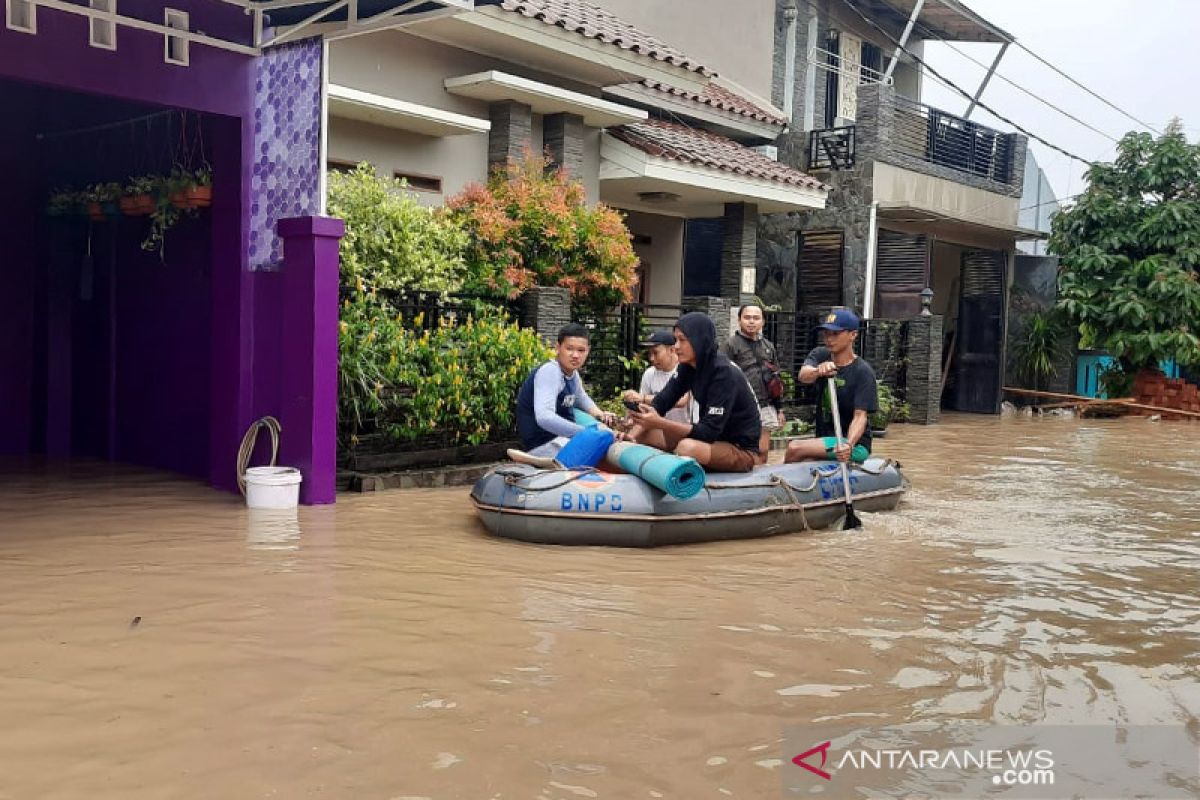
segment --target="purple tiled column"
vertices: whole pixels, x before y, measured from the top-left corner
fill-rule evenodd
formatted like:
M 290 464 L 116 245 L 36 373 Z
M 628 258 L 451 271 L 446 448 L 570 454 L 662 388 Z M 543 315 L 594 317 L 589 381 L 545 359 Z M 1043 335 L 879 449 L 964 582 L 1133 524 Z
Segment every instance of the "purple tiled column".
M 281 440 L 279 464 L 300 468 L 303 476 L 300 499 L 303 504 L 323 504 L 335 501 L 338 331 L 339 242 L 344 232 L 344 222 L 336 219 L 313 216 L 279 220 L 278 233 L 284 242 L 283 282 L 281 368 Z
M 324 167 L 319 161 L 322 44 L 319 37 L 271 48 L 255 61 L 254 150 L 252 154 L 249 258 L 252 270 L 277 268 L 281 258 L 281 241 L 276 237 L 275 221 L 317 213 L 319 173 Z

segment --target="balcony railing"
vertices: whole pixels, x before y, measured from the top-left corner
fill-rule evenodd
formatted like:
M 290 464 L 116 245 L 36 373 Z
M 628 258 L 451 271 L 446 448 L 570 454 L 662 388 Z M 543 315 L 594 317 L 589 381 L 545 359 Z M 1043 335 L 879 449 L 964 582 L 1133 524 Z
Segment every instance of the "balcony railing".
M 853 166 L 855 162 L 855 125 L 812 131 L 809 141 L 808 165 L 811 170 L 830 169 L 845 169 Z
M 968 120 L 896 95 L 892 137 L 892 143 L 896 151 L 927 162 L 968 173 L 1007 185 L 1011 184 L 1013 172 L 1014 137 Z

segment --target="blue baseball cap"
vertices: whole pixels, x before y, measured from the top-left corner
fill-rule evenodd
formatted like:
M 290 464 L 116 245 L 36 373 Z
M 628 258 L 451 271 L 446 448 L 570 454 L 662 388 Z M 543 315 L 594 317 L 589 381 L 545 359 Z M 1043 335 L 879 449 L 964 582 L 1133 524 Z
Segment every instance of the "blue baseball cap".
M 677 342 L 672 332 L 668 331 L 656 331 L 639 344 L 644 347 L 649 347 L 657 345 L 672 346 Z
M 822 318 L 821 323 L 815 327 L 819 330 L 842 331 L 858 331 L 860 327 L 860 318 L 852 311 L 845 308 L 837 308 L 832 310 Z

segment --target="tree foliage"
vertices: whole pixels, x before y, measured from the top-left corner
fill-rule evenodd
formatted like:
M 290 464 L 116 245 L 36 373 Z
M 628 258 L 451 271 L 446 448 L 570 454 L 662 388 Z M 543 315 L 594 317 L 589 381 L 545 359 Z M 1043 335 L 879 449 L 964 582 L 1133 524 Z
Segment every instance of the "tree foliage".
M 1087 172 L 1088 187 L 1075 204 L 1053 217 L 1050 250 L 1060 257 L 1059 306 L 1079 329 L 1082 346 L 1105 349 L 1118 359 L 1126 373 L 1156 365 L 1160 360 L 1171 359 L 1186 365 L 1200 362 L 1200 145 L 1189 144 L 1177 120 L 1157 139 L 1146 133 L 1129 133 L 1120 141 L 1115 162 L 1094 164 Z
M 472 277 L 469 289 L 512 297 L 533 286 L 559 286 L 569 288 L 574 299 L 598 309 L 630 299 L 638 261 L 632 246 L 630 235 L 619 212 L 600 204 L 588 206 L 582 185 L 570 179 L 562 170 L 547 171 L 547 161 L 533 156 L 521 163 L 511 162 L 506 171 L 495 171 L 487 186 L 471 185 L 447 204 L 470 237 L 466 257 Z
M 445 210 L 422 207 L 403 181 L 377 176 L 371 164 L 363 163 L 350 173 L 333 172 L 329 176 L 328 213 L 345 221 L 346 231 L 340 245 L 342 285 L 368 290 L 409 289 L 444 292 L 455 292 L 463 286 L 467 269 L 464 256 L 468 236 Z

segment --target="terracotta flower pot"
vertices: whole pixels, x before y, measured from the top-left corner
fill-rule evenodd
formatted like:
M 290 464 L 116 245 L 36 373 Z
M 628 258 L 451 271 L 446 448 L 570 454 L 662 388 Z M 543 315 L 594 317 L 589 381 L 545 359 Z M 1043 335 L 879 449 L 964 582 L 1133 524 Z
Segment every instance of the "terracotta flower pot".
M 172 192 L 169 195 L 169 200 L 172 206 L 181 209 L 185 209 L 189 207 L 186 191 L 181 190 Z
M 194 208 L 198 208 L 211 206 L 212 200 L 212 186 L 204 185 L 206 186 L 192 186 L 186 191 L 186 196 L 190 207 Z
M 122 196 L 118 202 L 120 210 L 123 215 L 132 217 L 140 215 L 140 211 L 137 206 L 135 197 L 131 196 Z
M 156 205 L 155 201 L 152 195 L 148 194 L 139 194 L 133 198 L 139 215 L 150 215 L 155 211 Z
M 87 212 L 90 219 L 94 221 L 103 221 L 105 217 L 102 205 L 98 202 L 89 202 L 87 205 Z

